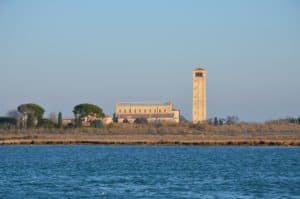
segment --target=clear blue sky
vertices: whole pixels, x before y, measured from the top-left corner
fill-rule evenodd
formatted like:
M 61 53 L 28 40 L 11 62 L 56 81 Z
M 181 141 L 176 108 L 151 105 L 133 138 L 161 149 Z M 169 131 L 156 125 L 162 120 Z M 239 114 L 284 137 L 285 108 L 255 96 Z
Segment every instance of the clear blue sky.
M 261 121 L 273 118 L 292 116 L 300 116 L 300 1 L 295 0 L 201 1 L 182 0 L 120 1 L 112 0 L 108 1 L 94 0 L 85 1 L 63 0 L 44 1 L 36 0 L 0 0 L 0 114 L 4 115 L 9 109 L 15 109 L 20 103 L 35 102 L 42 105 L 47 111 L 46 116 L 51 112 L 63 111 L 64 116 L 70 116 L 74 105 L 84 102 L 94 103 L 102 107 L 106 113 L 112 114 L 116 101 L 165 101 L 172 100 L 186 118 L 191 118 L 192 70 L 202 64 L 208 71 L 208 117 L 235 115 L 246 121 Z

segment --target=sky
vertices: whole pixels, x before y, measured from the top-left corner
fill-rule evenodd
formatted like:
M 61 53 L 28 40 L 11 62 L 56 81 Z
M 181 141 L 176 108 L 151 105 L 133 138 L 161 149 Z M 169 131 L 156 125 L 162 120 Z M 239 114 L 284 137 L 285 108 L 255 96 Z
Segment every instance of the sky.
M 191 119 L 192 105 L 192 69 L 201 66 L 207 69 L 207 103 L 208 117 L 235 115 L 244 121 L 262 121 L 290 116 L 295 117 L 300 116 L 300 0 L 230 0 L 226 1 L 206 0 L 153 0 L 149 1 L 129 0 L 125 1 L 117 0 L 104 1 L 98 0 L 81 1 L 71 0 L 0 0 L 0 115 L 4 115 L 10 110 L 15 109 L 19 104 L 33 102 L 39 104 L 46 109 L 45 117 L 52 112 L 62 112 L 64 117 L 70 117 L 74 106 L 80 103 L 92 103 L 102 107 L 105 113 L 112 115 L 116 102 L 166 102 L 171 100 L 186 118 Z

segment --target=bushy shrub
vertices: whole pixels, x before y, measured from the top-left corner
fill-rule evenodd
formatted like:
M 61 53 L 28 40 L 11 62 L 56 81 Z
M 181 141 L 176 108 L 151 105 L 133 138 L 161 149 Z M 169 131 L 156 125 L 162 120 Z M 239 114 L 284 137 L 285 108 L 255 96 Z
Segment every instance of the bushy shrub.
M 100 120 L 95 120 L 91 122 L 91 127 L 98 128 L 103 128 L 104 126 L 103 122 Z
M 135 124 L 147 124 L 148 122 L 146 118 L 136 118 L 134 121 Z
M 0 117 L 0 127 L 3 128 L 8 128 L 17 126 L 17 119 L 12 117 Z
M 124 119 L 123 122 L 124 123 L 129 123 L 128 119 Z
M 40 127 L 45 128 L 54 128 L 56 126 L 54 122 L 52 120 L 48 119 L 44 119 L 46 118 L 42 119 L 40 123 Z

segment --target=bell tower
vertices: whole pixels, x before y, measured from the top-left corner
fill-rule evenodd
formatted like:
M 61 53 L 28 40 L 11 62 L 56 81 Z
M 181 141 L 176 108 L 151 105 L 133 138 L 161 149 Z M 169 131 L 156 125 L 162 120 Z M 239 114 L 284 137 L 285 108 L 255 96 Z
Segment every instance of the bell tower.
M 193 123 L 196 123 L 201 122 L 206 120 L 206 70 L 202 68 L 197 68 L 193 70 L 193 98 L 192 119 Z

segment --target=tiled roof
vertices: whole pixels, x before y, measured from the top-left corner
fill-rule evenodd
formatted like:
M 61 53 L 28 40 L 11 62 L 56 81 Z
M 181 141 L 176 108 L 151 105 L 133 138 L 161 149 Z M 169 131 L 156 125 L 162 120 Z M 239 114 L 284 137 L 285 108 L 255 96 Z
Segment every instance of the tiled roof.
M 201 67 L 197 67 L 199 68 L 194 69 L 194 71 L 199 71 L 197 70 L 205 71 L 205 69 Z

